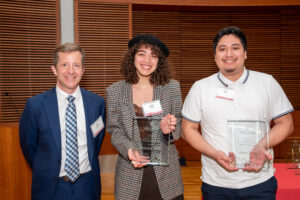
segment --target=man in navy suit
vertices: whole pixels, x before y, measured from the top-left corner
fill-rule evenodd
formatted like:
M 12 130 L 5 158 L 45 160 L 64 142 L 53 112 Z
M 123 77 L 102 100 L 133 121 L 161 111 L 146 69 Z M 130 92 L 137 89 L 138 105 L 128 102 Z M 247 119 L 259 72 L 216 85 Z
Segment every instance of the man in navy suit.
M 20 119 L 19 131 L 21 148 L 26 159 L 32 170 L 32 188 L 31 195 L 34 200 L 93 200 L 100 199 L 101 188 L 100 177 L 100 169 L 98 160 L 98 156 L 105 132 L 104 126 L 105 118 L 105 103 L 103 98 L 79 87 L 79 83 L 84 72 L 84 66 L 83 66 L 85 55 L 84 50 L 78 45 L 71 43 L 66 43 L 59 46 L 54 52 L 54 65 L 50 67 L 57 79 L 56 87 L 50 90 L 28 99 L 26 106 Z M 70 153 L 70 126 L 67 109 L 73 106 L 72 131 L 73 135 L 71 141 L 72 153 Z M 70 95 L 73 100 L 69 103 Z M 76 175 L 69 175 L 76 171 Z

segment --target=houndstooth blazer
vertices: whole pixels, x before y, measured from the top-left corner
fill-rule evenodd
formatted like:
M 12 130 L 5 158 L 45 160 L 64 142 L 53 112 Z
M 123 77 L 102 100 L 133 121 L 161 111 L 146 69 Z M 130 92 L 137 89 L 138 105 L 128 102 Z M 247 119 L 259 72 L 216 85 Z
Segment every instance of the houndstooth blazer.
M 115 174 L 115 187 L 114 194 L 117 200 L 136 200 L 138 199 L 141 187 L 143 172 L 143 168 L 135 169 L 128 158 L 127 152 L 129 148 L 136 149 L 141 151 L 141 141 L 137 123 L 134 119 L 135 115 L 134 107 L 132 99 L 132 93 L 131 84 L 127 83 L 123 80 L 110 85 L 106 90 L 107 98 L 107 130 L 111 135 L 111 141 L 113 145 L 119 153 Z M 166 200 L 172 199 L 183 194 L 183 186 L 180 167 L 178 157 L 178 153 L 174 144 L 172 141 L 169 151 L 169 166 L 154 166 L 154 169 L 161 195 Z M 163 109 L 163 112 L 154 116 L 162 118 L 168 114 L 175 114 L 177 121 L 176 129 L 172 132 L 173 136 L 173 140 L 179 139 L 181 135 L 181 114 L 182 102 L 180 86 L 176 80 L 171 80 L 170 83 L 163 86 L 155 86 L 153 100 L 159 100 Z M 160 142 L 164 143 L 163 148 L 165 153 L 167 146 L 160 136 Z M 158 122 L 156 126 L 160 126 Z

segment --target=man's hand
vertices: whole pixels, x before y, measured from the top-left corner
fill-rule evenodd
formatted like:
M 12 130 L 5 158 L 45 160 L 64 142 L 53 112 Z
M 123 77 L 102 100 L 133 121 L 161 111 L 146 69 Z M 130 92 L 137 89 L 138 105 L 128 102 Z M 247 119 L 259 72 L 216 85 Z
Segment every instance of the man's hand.
M 214 160 L 221 166 L 228 171 L 231 172 L 237 171 L 238 169 L 239 168 L 235 167 L 235 157 L 233 153 L 231 151 L 228 156 L 223 152 L 221 151 L 217 151 L 214 157 Z
M 244 171 L 255 172 L 259 172 L 262 168 L 266 160 L 271 160 L 273 159 L 271 153 L 266 150 L 265 148 L 260 145 L 256 145 L 253 149 L 250 154 L 250 159 L 248 163 L 246 163 L 244 168 L 243 169 Z

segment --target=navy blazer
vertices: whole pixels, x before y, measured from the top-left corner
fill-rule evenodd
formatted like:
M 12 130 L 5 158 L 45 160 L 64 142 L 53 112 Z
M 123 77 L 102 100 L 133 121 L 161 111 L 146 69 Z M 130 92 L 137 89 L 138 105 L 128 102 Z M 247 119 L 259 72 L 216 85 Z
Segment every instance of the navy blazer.
M 55 87 L 50 90 L 29 99 L 20 119 L 19 129 L 20 143 L 23 153 L 28 163 L 32 169 L 32 187 L 31 191 L 32 199 L 37 199 L 50 200 L 54 199 L 56 186 L 60 171 L 61 165 L 61 136 L 59 116 L 56 90 Z M 88 155 L 92 172 L 94 176 L 94 181 L 93 185 L 98 199 L 100 199 L 101 188 L 100 177 L 100 170 L 98 157 L 105 132 L 105 128 L 94 138 L 90 125 L 101 116 L 105 124 L 105 102 L 103 98 L 99 96 L 81 88 L 81 92 L 82 96 L 86 122 L 86 131 L 87 137 Z

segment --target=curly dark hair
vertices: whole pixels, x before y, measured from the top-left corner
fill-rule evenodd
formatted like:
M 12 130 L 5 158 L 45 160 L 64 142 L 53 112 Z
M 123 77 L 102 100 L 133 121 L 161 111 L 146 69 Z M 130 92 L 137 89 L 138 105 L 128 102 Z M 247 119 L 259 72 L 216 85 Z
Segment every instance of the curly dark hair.
M 124 77 L 127 83 L 134 84 L 138 83 L 139 79 L 134 63 L 136 54 L 141 47 L 144 46 L 147 48 L 150 47 L 153 53 L 157 55 L 159 59 L 158 61 L 158 65 L 156 69 L 150 76 L 150 83 L 154 85 L 164 85 L 168 83 L 172 77 L 172 74 L 171 65 L 167 57 L 163 53 L 161 49 L 158 46 L 149 44 L 143 41 L 139 41 L 141 42 L 135 44 L 130 48 L 125 53 L 121 61 L 120 70 L 121 73 Z

